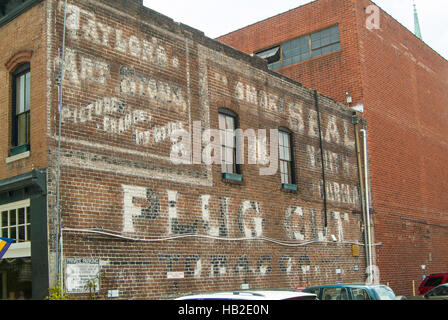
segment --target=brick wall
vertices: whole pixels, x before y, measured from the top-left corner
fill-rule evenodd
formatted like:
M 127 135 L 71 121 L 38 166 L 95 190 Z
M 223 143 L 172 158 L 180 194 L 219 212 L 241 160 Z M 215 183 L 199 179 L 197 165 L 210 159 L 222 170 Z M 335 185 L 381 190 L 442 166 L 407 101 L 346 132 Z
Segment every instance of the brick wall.
M 446 181 L 447 171 L 443 164 L 448 162 L 446 144 L 448 135 L 446 105 L 448 100 L 447 87 L 448 62 L 426 45 L 386 13 L 373 7 L 371 1 L 320 0 L 300 7 L 223 36 L 219 40 L 244 52 L 251 53 L 339 22 L 341 37 L 341 50 L 330 54 L 280 69 L 280 72 L 337 100 L 345 103 L 347 91 L 353 98 L 353 105 L 363 102 L 366 112 L 362 115 L 367 119 L 369 136 L 369 154 L 373 207 L 375 214 L 375 241 L 383 244 L 376 247 L 382 282 L 388 282 L 398 294 L 412 294 L 412 280 L 418 285 L 423 274 L 446 272 L 448 265 L 446 249 L 448 220 L 447 221 Z M 426 270 L 422 272 L 421 265 L 426 265 Z M 380 29 L 368 28 L 377 25 Z
M 448 176 L 448 171 L 445 165 L 448 161 L 448 137 L 446 104 L 448 103 L 448 94 L 446 90 L 448 82 L 448 62 L 426 45 L 386 13 L 381 11 L 380 20 L 380 29 L 368 30 L 363 24 L 364 9 L 371 2 L 363 1 L 357 3 L 357 8 L 359 25 L 360 55 L 364 61 L 362 65 L 363 98 L 367 110 L 365 114 L 369 124 L 370 142 L 370 160 L 372 176 L 373 206 L 376 213 L 376 240 L 385 243 L 378 248 L 378 264 L 382 272 L 382 278 L 396 287 L 398 292 L 408 294 L 412 293 L 412 280 L 418 287 L 423 274 L 446 272 L 448 265 L 448 253 L 446 245 L 448 238 L 448 202 L 445 196 L 448 186 L 444 178 Z M 421 269 L 422 264 L 426 266 L 426 270 Z
M 16 176 L 30 171 L 34 169 L 41 169 L 46 167 L 46 147 L 45 130 L 46 116 L 45 112 L 46 102 L 46 69 L 45 65 L 46 57 L 46 47 L 42 40 L 46 35 L 44 5 L 40 3 L 8 23 L 0 27 L 0 72 L 0 121 L 2 129 L 0 135 L 0 180 Z M 31 74 L 30 79 L 31 83 L 30 112 L 31 123 L 30 134 L 30 157 L 6 163 L 11 146 L 12 124 L 12 79 L 9 67 L 13 68 L 26 61 L 30 62 Z
M 268 70 L 261 59 L 251 57 L 206 38 L 201 32 L 179 24 L 133 2 L 124 6 L 118 1 L 88 1 L 78 0 L 68 6 L 61 159 L 61 199 L 64 234 L 64 258 L 98 259 L 101 266 L 99 295 L 106 299 L 108 290 L 119 290 L 121 298 L 164 298 L 195 291 L 237 289 L 245 282 L 252 288 L 294 287 L 323 283 L 363 281 L 365 266 L 364 249 L 357 258 L 352 256 L 352 243 L 362 244 L 359 186 L 351 113 L 333 100 L 318 94 L 324 149 L 329 228 L 325 229 L 322 180 L 317 115 L 313 91 Z M 298 192 L 282 190 L 279 171 L 274 175 L 260 175 L 261 165 L 248 164 L 248 152 L 242 167 L 243 182 L 222 180 L 220 166 L 200 163 L 174 165 L 170 159 L 171 143 L 169 133 L 182 126 L 195 141 L 203 130 L 218 128 L 218 108 L 228 108 L 238 115 L 240 129 L 269 130 L 284 126 L 292 130 Z M 60 66 L 60 50 L 63 10 L 62 1 L 46 1 L 50 34 L 47 40 L 49 65 L 58 73 Z M 49 220 L 54 221 L 56 146 L 55 124 L 51 123 L 47 128 L 49 139 L 48 177 Z M 57 117 L 57 87 L 49 73 L 49 119 Z M 50 222 L 51 262 L 55 259 L 55 230 Z M 65 286 L 70 290 L 72 283 L 68 272 Z M 85 298 L 86 294 L 72 294 L 76 298 Z
M 309 3 L 217 38 L 217 40 L 244 52 L 250 54 L 307 34 L 338 24 L 340 31 L 341 50 L 311 59 L 301 63 L 280 68 L 277 71 L 303 84 L 309 88 L 313 88 L 326 95 L 345 103 L 346 92 L 350 93 L 354 103 L 359 102 L 362 95 L 361 84 L 359 46 L 356 14 L 351 1 L 341 0 L 322 0 Z

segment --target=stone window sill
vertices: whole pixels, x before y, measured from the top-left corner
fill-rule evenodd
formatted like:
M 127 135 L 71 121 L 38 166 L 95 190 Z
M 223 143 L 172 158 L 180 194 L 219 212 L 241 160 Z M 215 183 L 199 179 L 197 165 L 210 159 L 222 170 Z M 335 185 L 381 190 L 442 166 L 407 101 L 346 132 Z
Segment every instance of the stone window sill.
M 7 164 L 23 159 L 30 157 L 30 151 L 26 151 L 9 157 L 5 159 L 6 164 Z
M 222 177 L 223 181 L 231 182 L 242 183 L 242 174 L 226 173 L 222 173 Z
M 282 190 L 286 191 L 290 191 L 297 192 L 298 190 L 298 186 L 295 184 L 286 184 L 282 183 Z

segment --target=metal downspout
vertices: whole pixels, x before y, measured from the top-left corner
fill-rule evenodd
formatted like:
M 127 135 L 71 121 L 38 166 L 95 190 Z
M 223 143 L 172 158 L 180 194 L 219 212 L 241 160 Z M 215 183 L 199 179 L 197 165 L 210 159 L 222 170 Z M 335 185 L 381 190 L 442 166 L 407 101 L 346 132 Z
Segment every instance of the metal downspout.
M 367 225 L 367 234 L 369 253 L 369 279 L 373 279 L 371 277 L 373 269 L 372 260 L 372 254 L 371 231 L 370 223 L 369 196 L 369 184 L 368 167 L 367 144 L 367 131 L 368 130 L 364 129 L 359 130 L 363 133 L 364 153 L 364 168 L 365 190 L 365 201 L 366 205 L 365 206 Z
M 367 233 L 367 225 L 365 205 L 364 188 L 364 181 L 363 172 L 362 168 L 363 168 L 361 156 L 361 149 L 359 137 L 359 122 L 363 120 L 357 116 L 355 111 L 352 117 L 352 122 L 354 125 L 355 143 L 357 156 L 358 170 L 359 179 L 360 187 L 360 196 L 362 213 L 363 225 L 363 234 L 365 247 L 365 251 L 366 269 L 369 265 L 369 245 Z
M 62 42 L 62 50 L 61 67 L 60 76 L 59 103 L 58 110 L 59 114 L 58 127 L 58 136 L 57 159 L 57 164 L 56 201 L 57 223 L 57 235 L 58 237 L 56 245 L 57 263 L 57 273 L 59 273 L 61 281 L 61 295 L 64 289 L 63 264 L 63 256 L 62 245 L 63 241 L 62 236 L 62 217 L 60 207 L 60 176 L 61 166 L 60 162 L 61 144 L 61 114 L 63 98 L 64 65 L 65 59 L 65 41 L 66 27 L 67 5 L 67 0 L 65 0 L 64 13 L 63 29 Z
M 328 221 L 327 206 L 327 202 L 326 181 L 325 171 L 324 154 L 322 136 L 321 124 L 320 119 L 320 111 L 318 101 L 318 95 L 317 90 L 314 90 L 314 94 L 315 106 L 317 114 L 317 118 L 319 133 L 319 141 L 321 153 L 321 167 L 322 173 L 323 185 L 324 209 L 324 214 L 325 230 L 325 234 L 327 234 Z

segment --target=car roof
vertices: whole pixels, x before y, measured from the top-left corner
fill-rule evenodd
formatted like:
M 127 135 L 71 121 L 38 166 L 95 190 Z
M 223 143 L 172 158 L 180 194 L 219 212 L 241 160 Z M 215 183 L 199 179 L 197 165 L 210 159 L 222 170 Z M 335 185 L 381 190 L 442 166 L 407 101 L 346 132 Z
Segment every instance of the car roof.
M 383 286 L 385 287 L 387 285 L 379 284 L 366 284 L 362 283 L 358 284 L 354 283 L 350 283 L 346 284 L 339 284 L 325 285 L 321 285 L 308 287 L 305 289 L 316 288 L 333 288 L 342 287 L 359 288 L 363 288 L 378 287 Z
M 308 293 L 291 290 L 235 290 L 237 291 L 214 292 L 210 293 L 196 294 L 189 295 L 178 298 L 174 300 L 203 300 L 207 299 L 228 300 L 281 300 L 297 298 L 304 297 L 315 297 L 315 295 Z

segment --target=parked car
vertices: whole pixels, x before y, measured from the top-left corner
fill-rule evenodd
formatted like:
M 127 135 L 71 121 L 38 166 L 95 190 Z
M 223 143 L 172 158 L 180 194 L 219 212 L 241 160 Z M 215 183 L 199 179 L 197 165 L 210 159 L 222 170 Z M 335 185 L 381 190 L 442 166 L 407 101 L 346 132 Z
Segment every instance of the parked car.
M 442 284 L 430 290 L 426 293 L 425 292 L 424 297 L 425 299 L 436 300 L 448 300 L 448 283 L 444 283 L 446 284 Z
M 174 300 L 318 300 L 315 294 L 296 291 L 297 290 L 272 290 L 274 289 L 266 290 L 255 290 L 242 290 L 219 292 L 215 292 L 199 294 L 195 294 L 183 296 Z
M 420 285 L 418 289 L 420 295 L 422 295 L 441 284 L 447 283 L 448 281 L 448 273 L 440 273 L 438 274 L 432 274 L 424 278 Z
M 314 286 L 306 288 L 302 292 L 312 293 L 316 295 L 319 300 L 400 300 L 404 297 L 397 297 L 391 288 L 385 285 L 349 284 L 338 284 L 334 285 L 328 285 Z

